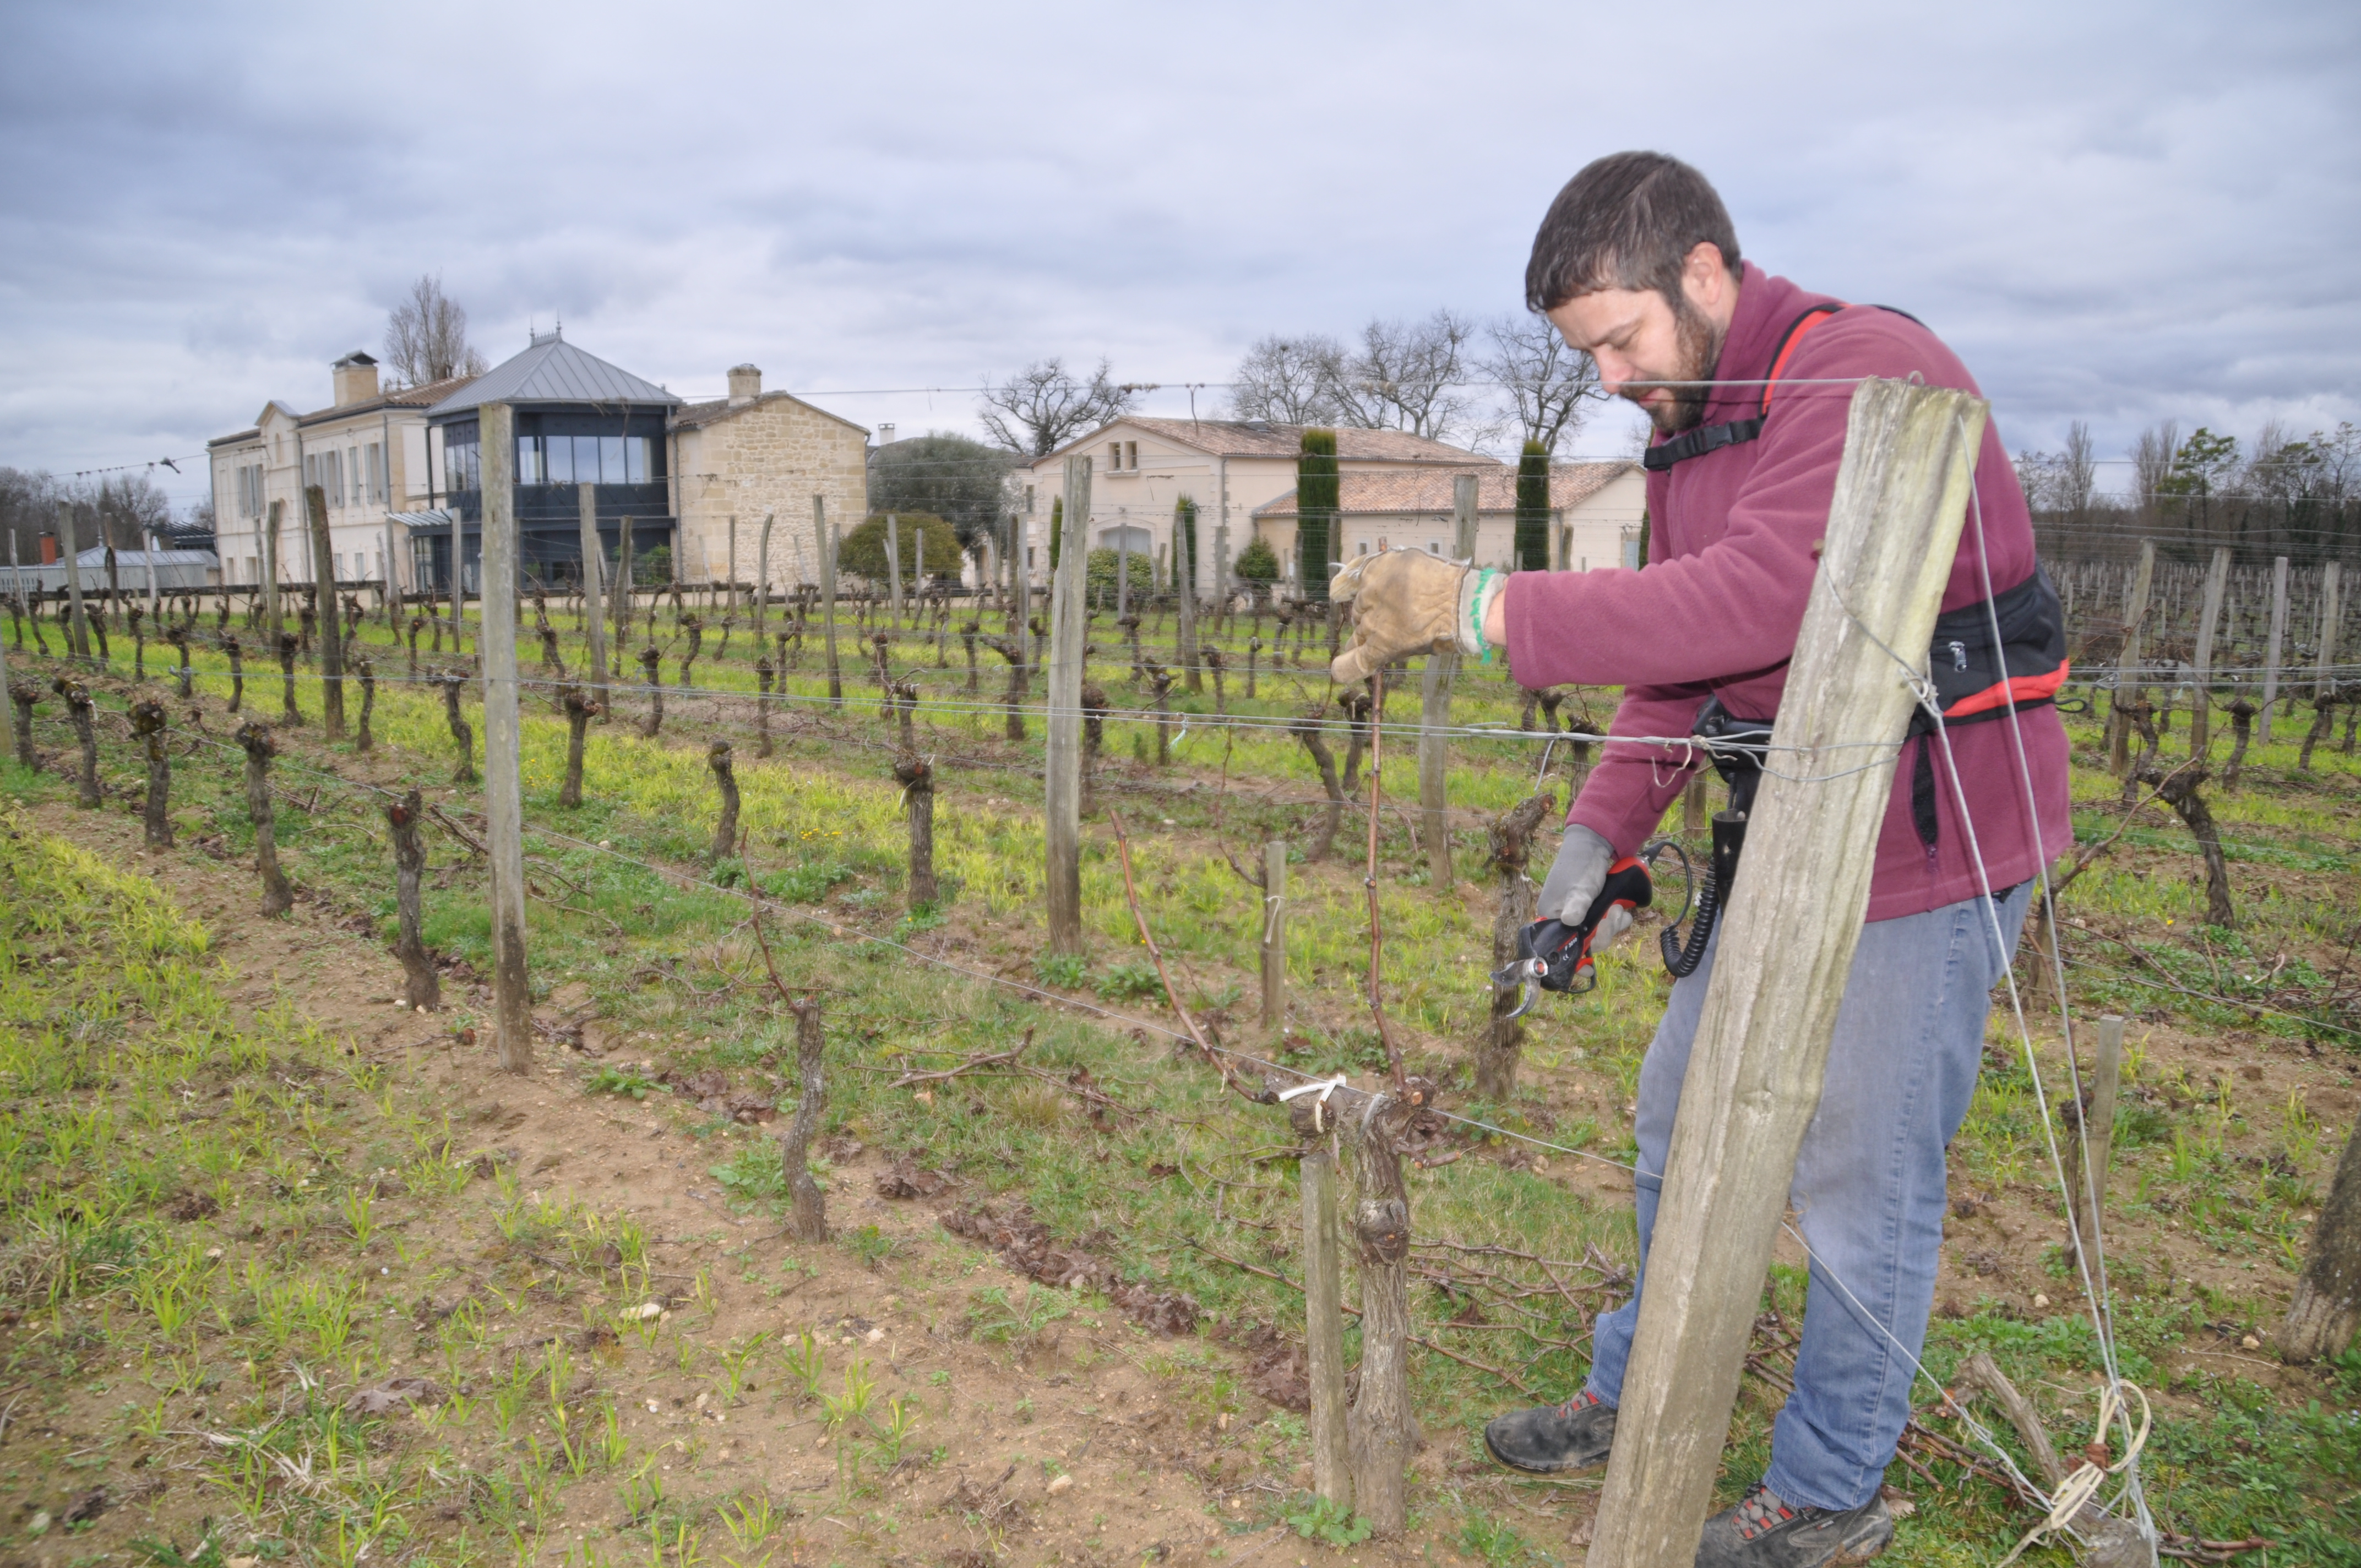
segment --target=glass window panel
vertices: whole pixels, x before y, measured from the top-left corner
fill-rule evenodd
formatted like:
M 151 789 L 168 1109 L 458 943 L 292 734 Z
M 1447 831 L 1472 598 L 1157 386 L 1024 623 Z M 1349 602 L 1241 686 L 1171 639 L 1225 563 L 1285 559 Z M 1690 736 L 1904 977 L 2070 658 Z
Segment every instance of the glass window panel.
M 521 485 L 536 485 L 543 482 L 540 461 L 541 444 L 539 437 L 520 435 L 517 439 L 516 482 Z
M 546 455 L 549 482 L 553 484 L 570 484 L 576 482 L 571 437 L 558 435 L 546 438 Z
M 624 438 L 619 435 L 597 437 L 599 449 L 602 481 L 608 483 L 623 483 L 626 471 L 623 453 Z
M 627 437 L 625 444 L 625 454 L 627 467 L 627 482 L 636 484 L 648 483 L 649 437 Z
M 577 436 L 571 438 L 574 450 L 575 474 L 577 482 L 600 483 L 600 475 L 598 458 L 598 441 L 595 436 Z

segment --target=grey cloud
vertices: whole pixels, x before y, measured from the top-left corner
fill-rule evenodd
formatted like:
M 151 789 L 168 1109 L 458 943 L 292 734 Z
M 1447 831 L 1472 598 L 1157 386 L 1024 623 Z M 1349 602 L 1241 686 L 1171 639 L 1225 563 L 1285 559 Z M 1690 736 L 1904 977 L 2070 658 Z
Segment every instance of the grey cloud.
M 1219 381 L 1246 342 L 1268 331 L 1349 332 L 1368 315 L 1515 309 L 1531 228 L 1559 182 L 1592 155 L 1654 144 L 1697 161 L 1725 191 L 1751 256 L 1809 286 L 1907 307 L 1944 331 L 1982 380 L 2013 444 L 2053 444 L 2069 419 L 2090 418 L 2109 450 L 2159 416 L 2247 432 L 2267 414 L 2323 423 L 2361 411 L 2360 314 L 2348 277 L 2361 176 L 2354 8 L 2015 5 L 1924 16 L 1859 5 L 1691 7 L 1682 22 L 1554 5 L 1357 5 L 1349 16 L 1222 3 L 1157 11 L 1049 5 L 993 13 L 927 0 L 882 10 L 716 6 L 661 21 L 624 6 L 23 9 L 0 71 L 0 129 L 16 153 L 0 181 L 0 461 L 71 468 L 184 450 L 247 421 L 267 397 L 324 401 L 328 357 L 379 340 L 386 307 L 419 271 L 440 271 L 495 358 L 558 313 L 586 346 L 679 390 L 718 392 L 724 366 L 754 357 L 775 386 L 962 387 L 1049 352 L 1174 384 L 1156 404 L 1185 412 L 1184 381 Z M 841 399 L 840 411 L 863 423 L 965 427 L 972 399 L 957 393 Z M 1609 414 L 1584 443 L 1620 440 Z

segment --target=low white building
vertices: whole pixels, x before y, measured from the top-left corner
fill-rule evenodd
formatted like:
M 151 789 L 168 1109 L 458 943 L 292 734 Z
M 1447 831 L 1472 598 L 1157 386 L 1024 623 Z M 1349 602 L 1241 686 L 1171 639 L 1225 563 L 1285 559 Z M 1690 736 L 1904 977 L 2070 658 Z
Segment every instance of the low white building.
M 1478 518 L 1475 558 L 1480 565 L 1506 568 L 1514 550 L 1516 469 L 1493 462 L 1450 470 L 1342 471 L 1335 545 L 1339 560 L 1390 546 L 1448 554 L 1453 546 L 1455 479 L 1465 473 L 1477 477 Z M 1581 571 L 1608 567 L 1636 568 L 1646 499 L 1644 472 L 1638 463 L 1592 462 L 1552 465 L 1550 483 L 1550 568 Z M 1254 512 L 1255 525 L 1269 538 L 1282 533 L 1291 541 L 1299 516 L 1293 488 Z
M 155 587 L 162 595 L 213 587 L 219 583 L 219 559 L 212 551 L 159 549 L 153 552 Z M 13 598 L 18 591 L 50 593 L 64 591 L 68 585 L 68 570 L 62 559 L 52 562 L 0 567 L 0 580 L 6 583 L 5 592 Z M 149 551 L 116 549 L 114 580 L 126 599 L 144 599 L 149 590 Z M 105 547 L 95 546 L 79 552 L 75 559 L 83 593 L 94 594 L 110 587 Z
M 1184 496 L 1198 505 L 1196 580 L 1211 596 L 1217 556 L 1233 563 L 1257 534 L 1272 548 L 1290 583 L 1295 570 L 1293 515 L 1258 522 L 1258 510 L 1294 489 L 1303 427 L 1258 421 L 1190 420 L 1126 416 L 1072 441 L 1018 472 L 1017 514 L 1026 537 L 1026 562 L 1036 582 L 1045 582 L 1051 503 L 1062 494 L 1064 458 L 1086 453 L 1093 458 L 1090 547 L 1116 549 L 1119 541 L 1157 562 L 1159 580 L 1170 581 L 1175 505 Z M 1399 431 L 1336 429 L 1338 471 L 1348 478 L 1376 473 L 1444 473 L 1502 466 L 1480 454 Z
M 280 505 L 278 576 L 282 584 L 309 584 L 316 573 L 302 491 L 307 485 L 319 484 L 327 501 L 333 579 L 348 584 L 386 581 L 389 525 L 394 541 L 393 578 L 396 588 L 411 588 L 408 528 L 399 518 L 431 508 L 425 411 L 466 385 L 469 378 L 455 378 L 414 388 L 381 390 L 376 359 L 357 349 L 332 365 L 333 403 L 306 414 L 276 399 L 264 407 L 254 426 L 207 443 L 222 581 L 234 587 L 259 584 L 272 503 Z

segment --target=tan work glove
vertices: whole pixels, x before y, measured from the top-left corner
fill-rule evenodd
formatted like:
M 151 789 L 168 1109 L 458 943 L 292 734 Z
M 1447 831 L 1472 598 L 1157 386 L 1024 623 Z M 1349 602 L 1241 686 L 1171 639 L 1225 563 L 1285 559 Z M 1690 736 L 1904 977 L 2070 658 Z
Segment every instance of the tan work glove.
M 1391 549 L 1354 558 L 1330 580 L 1331 600 L 1354 605 L 1354 633 L 1350 646 L 1331 665 L 1332 680 L 1343 685 L 1358 683 L 1390 661 L 1409 655 L 1455 648 L 1468 657 L 1481 656 L 1487 645 L 1481 636 L 1482 615 L 1505 581 L 1504 575 L 1411 549 Z

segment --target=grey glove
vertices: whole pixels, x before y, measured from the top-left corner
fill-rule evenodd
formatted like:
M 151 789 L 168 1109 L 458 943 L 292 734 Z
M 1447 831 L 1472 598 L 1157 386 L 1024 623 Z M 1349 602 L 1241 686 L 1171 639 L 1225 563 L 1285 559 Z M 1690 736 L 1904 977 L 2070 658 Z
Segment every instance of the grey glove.
M 1601 892 L 1615 856 L 1611 846 L 1598 832 L 1574 824 L 1565 828 L 1555 858 L 1544 881 L 1536 904 L 1536 918 L 1554 919 L 1570 925 L 1579 922 Z

